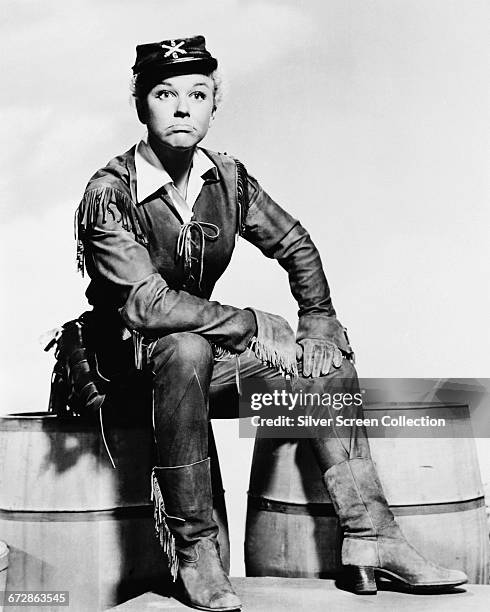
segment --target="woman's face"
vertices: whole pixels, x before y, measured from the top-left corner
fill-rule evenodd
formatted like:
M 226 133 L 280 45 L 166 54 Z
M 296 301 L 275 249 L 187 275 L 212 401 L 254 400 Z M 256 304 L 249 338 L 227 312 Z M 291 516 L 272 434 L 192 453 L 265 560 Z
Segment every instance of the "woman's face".
M 214 82 L 209 76 L 198 74 L 172 76 L 153 87 L 146 97 L 146 105 L 143 118 L 150 135 L 157 139 L 163 146 L 179 149 L 187 149 L 195 146 L 205 137 L 214 114 Z

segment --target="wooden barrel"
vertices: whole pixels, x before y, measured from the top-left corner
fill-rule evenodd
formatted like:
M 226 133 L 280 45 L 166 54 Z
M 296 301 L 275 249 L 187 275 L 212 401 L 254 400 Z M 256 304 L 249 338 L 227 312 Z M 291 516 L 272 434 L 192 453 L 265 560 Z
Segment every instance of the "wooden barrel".
M 4 542 L 0 541 L 0 612 L 3 612 L 4 594 L 3 592 L 6 590 L 6 585 L 8 564 L 9 558 L 9 550 L 7 546 Z
M 428 415 L 446 419 L 446 434 L 454 437 L 403 437 L 404 431 L 391 432 L 392 438 L 370 438 L 372 454 L 389 504 L 408 540 L 428 558 L 447 567 L 463 570 L 468 574 L 470 583 L 483 584 L 488 583 L 488 539 L 483 492 L 475 446 L 467 406 L 414 404 L 371 405 L 364 411 L 366 417 L 372 418 L 380 415 L 418 417 Z M 341 533 L 334 510 L 323 484 L 320 471 L 312 454 L 308 440 L 291 440 L 256 438 L 252 464 L 248 501 L 245 542 L 246 576 L 327 577 L 335 575 L 340 563 Z
M 8 414 L 0 419 L 0 534 L 10 548 L 7 590 L 62 590 L 70 592 L 70 610 L 97 610 L 114 605 L 151 589 L 164 588 L 170 580 L 165 559 L 154 533 L 153 506 L 150 500 L 150 473 L 155 464 L 153 435 L 149 424 L 117 424 L 105 426 L 105 436 L 117 469 L 112 467 L 102 441 L 97 424 L 80 419 L 64 420 L 47 413 Z M 220 527 L 220 542 L 224 564 L 229 566 L 229 546 L 225 504 L 216 450 L 212 438 L 209 450 L 212 458 L 215 517 Z

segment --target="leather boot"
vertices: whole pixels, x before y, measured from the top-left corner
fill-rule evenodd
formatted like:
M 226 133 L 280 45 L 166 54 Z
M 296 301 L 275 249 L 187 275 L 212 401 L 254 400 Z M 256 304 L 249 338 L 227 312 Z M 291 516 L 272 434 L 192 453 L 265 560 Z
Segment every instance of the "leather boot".
M 155 506 L 155 519 L 157 534 L 169 560 L 170 570 L 174 579 L 178 581 L 185 603 L 198 609 L 212 612 L 236 610 L 241 608 L 241 602 L 235 594 L 221 563 L 217 539 L 218 528 L 212 516 L 213 509 L 211 485 L 210 458 L 189 465 L 173 467 L 154 467 L 152 474 L 152 496 Z
M 376 594 L 377 590 L 375 579 L 376 575 L 400 582 L 406 587 L 413 590 L 444 591 L 467 582 L 467 576 L 459 570 L 450 570 L 439 566 L 426 559 L 407 541 L 395 520 L 384 495 L 374 464 L 370 458 L 353 458 L 344 461 L 333 466 L 324 473 L 324 480 L 344 532 L 342 551 L 343 570 L 340 585 L 358 594 Z

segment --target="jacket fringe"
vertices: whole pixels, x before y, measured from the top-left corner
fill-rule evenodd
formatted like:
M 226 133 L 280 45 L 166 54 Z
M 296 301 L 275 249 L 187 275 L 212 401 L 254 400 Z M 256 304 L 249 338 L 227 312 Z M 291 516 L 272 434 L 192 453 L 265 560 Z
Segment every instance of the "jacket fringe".
M 212 347 L 213 355 L 215 361 L 225 361 L 234 358 L 235 354 L 216 343 L 212 343 Z
M 298 377 L 298 368 L 295 354 L 278 351 L 272 344 L 263 341 L 254 336 L 250 341 L 249 348 L 255 355 L 260 360 L 267 365 L 279 369 L 281 373 L 295 378 Z
M 143 342 L 144 338 L 142 334 L 135 330 L 131 331 L 132 336 L 134 351 L 134 357 L 135 367 L 138 371 L 143 369 Z
M 147 245 L 147 237 L 141 226 L 137 214 L 136 207 L 130 198 L 120 190 L 108 186 L 100 188 L 94 188 L 86 191 L 75 213 L 75 239 L 77 243 L 77 269 L 84 276 L 84 246 L 83 242 L 86 233 L 92 229 L 99 219 L 104 225 L 109 214 L 114 221 L 121 224 L 122 228 L 133 233 L 137 241 L 144 245 Z
M 242 393 L 241 384 L 240 363 L 238 354 L 234 353 L 215 343 L 212 343 L 212 348 L 214 360 L 218 362 L 221 361 L 227 361 L 234 358 L 235 360 L 235 382 L 237 390 L 239 397 Z
M 154 511 L 155 529 L 156 535 L 164 552 L 165 552 L 168 558 L 170 572 L 174 582 L 177 577 L 179 561 L 176 551 L 175 543 L 175 539 L 168 526 L 166 519 L 167 515 L 165 511 L 164 501 L 158 481 L 154 469 L 151 476 L 151 499 L 154 504 Z
M 247 176 L 247 171 L 244 165 L 238 159 L 234 158 L 237 170 L 237 183 L 236 187 L 237 191 L 237 201 L 238 217 L 237 236 L 243 236 L 245 229 L 245 221 L 248 210 L 249 200 Z
M 136 330 L 131 331 L 127 330 L 130 334 L 132 339 L 134 352 L 134 362 L 136 370 L 141 370 L 148 365 L 148 361 L 157 343 L 157 340 L 148 341 L 142 333 Z

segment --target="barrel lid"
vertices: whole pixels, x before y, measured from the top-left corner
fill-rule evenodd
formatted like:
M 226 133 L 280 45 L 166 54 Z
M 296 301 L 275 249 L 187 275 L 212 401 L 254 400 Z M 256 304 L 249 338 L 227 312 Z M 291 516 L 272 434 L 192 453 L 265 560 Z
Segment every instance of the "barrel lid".
M 9 550 L 7 546 L 4 542 L 0 541 L 0 572 L 8 567 L 8 560 Z

